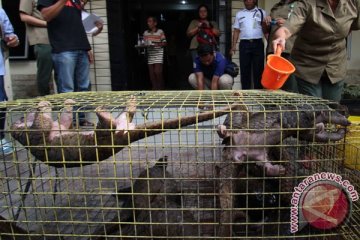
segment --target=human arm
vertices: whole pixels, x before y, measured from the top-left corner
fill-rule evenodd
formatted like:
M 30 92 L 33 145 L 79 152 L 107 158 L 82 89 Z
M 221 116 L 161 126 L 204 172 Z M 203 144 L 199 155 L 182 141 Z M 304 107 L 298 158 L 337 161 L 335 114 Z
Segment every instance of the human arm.
M 161 33 L 160 43 L 157 44 L 157 46 L 161 46 L 162 47 L 167 46 L 167 42 L 165 34 L 161 29 L 158 30 L 162 32 Z
M 38 11 L 35 9 L 34 8 L 34 3 L 37 3 L 37 1 L 31 0 L 20 0 L 19 7 L 19 14 L 21 21 L 25 23 L 30 26 L 41 27 L 47 27 L 47 24 L 42 17 L 38 15 Z
M 211 86 L 211 90 L 218 90 L 219 79 L 220 77 L 215 75 L 212 77 Z
M 93 36 L 97 36 L 103 29 L 103 22 L 101 21 L 97 21 L 95 22 L 95 26 L 96 26 L 98 30 L 91 35 Z
M 266 34 L 270 34 L 270 28 L 272 24 L 276 24 L 277 27 L 281 27 L 285 24 L 286 20 L 285 19 L 280 17 L 278 18 L 272 19 L 272 17 L 270 16 L 266 16 L 268 17 L 265 17 L 263 22 L 262 25 L 263 32 L 266 36 Z
M 221 33 L 217 24 L 217 23 L 212 21 L 210 24 L 210 26 L 212 30 L 212 33 L 216 36 L 214 37 L 218 37 L 222 34 Z
M 19 13 L 21 21 L 29 25 L 35 26 L 38 27 L 47 27 L 47 22 L 45 20 L 39 19 L 28 14 L 23 12 L 21 12 Z
M 90 50 L 87 52 L 88 54 L 89 63 L 92 64 L 94 63 L 94 55 L 92 50 Z
M 277 26 L 281 27 L 285 24 L 286 20 L 283 18 L 280 17 L 275 19 L 276 23 Z
M 187 32 L 186 33 L 188 37 L 192 37 L 198 33 L 200 29 L 201 23 L 197 20 L 192 20 L 189 25 L 187 29 Z
M 272 19 L 271 16 L 266 16 L 263 21 L 262 23 L 262 27 L 264 34 L 266 34 L 270 32 L 270 28 Z
M 213 74 L 211 82 L 211 90 L 218 90 L 219 88 L 219 80 L 222 75 L 224 75 L 226 64 L 227 66 L 227 61 L 223 55 L 221 53 L 217 52 L 216 52 L 214 56 L 215 56 L 214 61 L 215 68 Z
M 312 7 L 310 3 L 306 1 L 302 0 L 303 1 L 298 1 L 296 7 L 292 13 L 290 18 L 285 21 L 286 20 L 280 18 L 276 18 L 277 23 L 276 21 L 277 26 L 281 26 L 275 31 L 272 44 L 273 46 L 274 52 L 276 52 L 277 45 L 281 46 L 284 51 L 285 48 L 286 40 L 291 37 L 291 36 L 296 34 L 302 29 L 305 24 L 307 20 L 312 18 Z
M 14 29 L 7 15 L 3 9 L 0 9 L 0 14 L 1 20 L 0 18 L 1 29 L 3 33 L 4 39 L 8 47 L 15 47 L 19 45 L 19 41 L 18 36 L 14 33 Z
M 356 1 L 357 17 L 353 22 L 350 29 L 349 35 L 351 31 L 354 30 L 360 30 L 360 1 Z
M 232 43 L 230 51 L 229 55 L 230 53 L 230 57 L 231 56 L 235 53 L 237 44 L 239 37 L 240 33 L 240 29 L 238 29 L 234 28 L 232 38 Z
M 225 58 L 221 53 L 217 52 L 215 54 L 214 62 L 215 67 L 212 78 L 211 83 L 211 90 L 218 90 L 219 88 L 219 80 L 222 75 L 224 75 L 226 66 L 228 61 Z
M 261 9 L 260 10 L 261 14 L 263 17 L 262 16 L 261 21 L 260 23 L 262 31 L 265 37 L 265 39 L 268 39 L 269 33 L 270 28 L 268 27 L 271 25 L 267 25 L 267 21 L 268 17 L 266 13 L 267 12 Z
M 43 17 L 46 22 L 48 22 L 52 20 L 53 19 L 58 16 L 58 15 L 63 9 L 65 5 L 65 3 L 69 0 L 58 0 L 56 3 L 47 7 L 43 6 L 39 4 L 40 6 L 40 10 Z
M 289 30 L 289 29 L 284 26 L 282 27 L 280 27 L 274 34 L 274 39 L 272 43 L 272 44 L 274 51 L 275 52 L 276 52 L 277 46 L 280 45 L 283 51 L 285 48 L 286 40 L 293 35 L 291 33 Z
M 193 67 L 193 71 L 195 74 L 196 79 L 198 88 L 196 89 L 199 90 L 204 90 L 205 88 L 204 78 L 204 74 L 200 59 L 198 57 L 194 60 Z
M 167 42 L 161 42 L 159 43 L 155 43 L 155 46 L 159 47 L 163 47 L 167 46 Z
M 196 79 L 198 88 L 197 90 L 204 90 L 204 76 L 203 72 L 196 72 L 195 75 L 196 75 Z

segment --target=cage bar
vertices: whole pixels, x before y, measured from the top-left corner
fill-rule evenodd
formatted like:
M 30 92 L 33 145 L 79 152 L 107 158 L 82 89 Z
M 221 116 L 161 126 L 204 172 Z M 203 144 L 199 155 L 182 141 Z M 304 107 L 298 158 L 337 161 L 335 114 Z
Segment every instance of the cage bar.
M 13 146 L 14 152 L 0 155 L 0 239 L 290 239 L 359 239 L 360 206 L 356 198 L 360 183 L 359 165 L 360 153 L 355 124 L 348 127 L 340 109 L 334 102 L 294 93 L 250 90 L 252 91 L 220 91 L 104 92 L 68 93 L 2 103 L 1 110 L 6 113 L 6 138 Z M 337 174 L 327 176 L 327 181 L 322 185 L 308 184 L 301 196 L 297 196 L 294 187 L 300 188 L 305 179 L 320 173 Z M 333 213 L 342 196 L 348 210 L 342 218 Z M 87 119 L 95 123 L 94 127 L 79 127 L 79 113 L 85 113 Z M 310 193 L 318 200 L 324 186 L 334 195 L 325 194 L 321 201 L 312 200 Z M 298 217 L 298 231 L 291 233 L 291 220 Z M 301 203 L 297 208 L 297 217 L 291 211 L 296 199 Z M 309 213 L 306 202 L 310 202 L 316 214 Z M 58 124 L 69 124 L 69 128 L 60 126 L 53 128 Z M 257 134 L 262 137 L 254 142 L 253 137 Z M 74 100 L 73 104 L 65 103 L 67 99 Z M 336 181 L 336 176 L 341 176 L 341 183 Z M 271 172 L 272 166 L 280 172 Z M 241 132 L 241 138 L 233 137 Z M 221 129 L 220 125 L 226 125 L 226 129 Z M 237 152 L 245 153 L 238 157 Z M 326 229 L 324 225 L 334 227 Z M 119 116 L 125 117 L 120 122 Z

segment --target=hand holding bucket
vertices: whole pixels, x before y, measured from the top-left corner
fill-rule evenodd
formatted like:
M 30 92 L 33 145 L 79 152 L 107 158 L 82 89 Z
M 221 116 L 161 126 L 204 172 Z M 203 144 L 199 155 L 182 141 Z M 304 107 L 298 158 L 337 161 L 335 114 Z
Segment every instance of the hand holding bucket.
M 281 88 L 286 81 L 290 74 L 292 74 L 295 70 L 295 68 L 293 64 L 281 56 L 282 49 L 280 45 L 277 45 L 277 47 L 274 54 L 269 55 L 267 59 L 267 63 L 263 72 L 261 82 L 264 88 L 269 89 L 275 90 Z

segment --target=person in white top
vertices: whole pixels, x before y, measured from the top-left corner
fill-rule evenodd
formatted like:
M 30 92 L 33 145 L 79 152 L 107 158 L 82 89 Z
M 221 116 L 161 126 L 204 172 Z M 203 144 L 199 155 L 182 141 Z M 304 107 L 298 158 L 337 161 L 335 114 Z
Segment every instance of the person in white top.
M 147 49 L 148 65 L 150 79 L 152 86 L 152 90 L 164 90 L 165 86 L 163 76 L 164 47 L 167 45 L 165 34 L 161 28 L 160 30 L 157 26 L 158 22 L 156 17 L 150 15 L 147 19 L 148 30 L 145 31 L 143 35 L 145 41 L 147 45 Z
M 239 51 L 240 59 L 240 70 L 242 89 L 261 89 L 261 78 L 264 67 L 264 47 L 263 38 L 265 30 L 263 23 L 267 13 L 262 9 L 257 7 L 257 0 L 244 0 L 245 8 L 237 12 L 233 26 L 233 34 L 230 55 L 232 56 L 236 50 L 237 43 L 240 35 Z

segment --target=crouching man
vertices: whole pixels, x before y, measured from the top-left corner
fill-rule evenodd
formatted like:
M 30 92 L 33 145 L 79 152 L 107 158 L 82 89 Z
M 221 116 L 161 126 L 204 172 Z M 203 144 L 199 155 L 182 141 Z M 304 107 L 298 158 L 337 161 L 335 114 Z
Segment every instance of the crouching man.
M 204 44 L 197 47 L 197 56 L 194 62 L 194 71 L 189 77 L 189 82 L 191 86 L 195 89 L 200 90 L 219 90 L 231 90 L 233 86 L 234 81 L 233 77 L 225 73 L 225 68 L 229 62 L 220 52 L 214 51 L 213 46 Z

